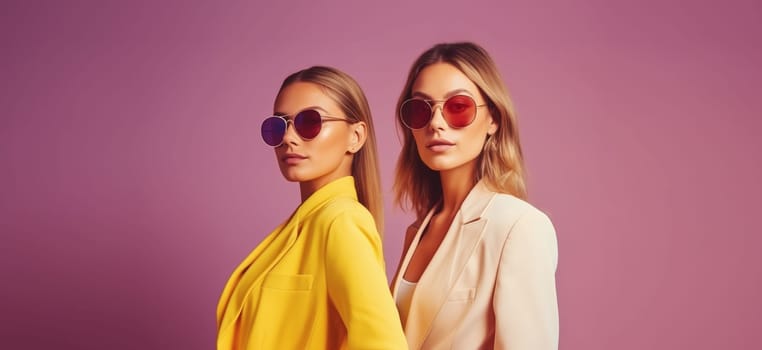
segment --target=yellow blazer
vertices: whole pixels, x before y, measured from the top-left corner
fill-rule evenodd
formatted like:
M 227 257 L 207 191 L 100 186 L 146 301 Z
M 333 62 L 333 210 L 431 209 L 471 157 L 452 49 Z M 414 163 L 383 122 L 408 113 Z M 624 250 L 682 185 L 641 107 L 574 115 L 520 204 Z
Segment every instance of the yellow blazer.
M 353 177 L 343 177 L 322 187 L 300 205 L 288 221 L 276 228 L 235 270 L 225 286 L 217 308 L 217 349 L 407 349 L 406 343 L 397 312 L 387 284 L 381 240 L 371 214 L 358 202 Z
M 558 315 L 555 280 L 557 261 L 557 242 L 554 228 L 547 216 L 521 199 L 490 191 L 481 180 L 466 197 L 444 239 L 415 287 L 407 318 L 402 322 L 410 349 L 499 349 L 522 350 L 553 350 L 558 348 Z M 392 288 L 396 299 L 400 281 L 423 232 L 432 216 L 433 208 L 420 223 L 411 225 L 408 231 L 401 261 Z

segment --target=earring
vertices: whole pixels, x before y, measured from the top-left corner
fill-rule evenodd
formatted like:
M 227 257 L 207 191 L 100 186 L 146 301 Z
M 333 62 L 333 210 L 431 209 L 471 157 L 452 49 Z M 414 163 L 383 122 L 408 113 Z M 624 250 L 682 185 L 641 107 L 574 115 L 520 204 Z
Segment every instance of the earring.
M 494 140 L 494 134 L 487 134 L 487 135 L 486 139 L 484 143 L 483 150 L 493 149 L 495 145 Z

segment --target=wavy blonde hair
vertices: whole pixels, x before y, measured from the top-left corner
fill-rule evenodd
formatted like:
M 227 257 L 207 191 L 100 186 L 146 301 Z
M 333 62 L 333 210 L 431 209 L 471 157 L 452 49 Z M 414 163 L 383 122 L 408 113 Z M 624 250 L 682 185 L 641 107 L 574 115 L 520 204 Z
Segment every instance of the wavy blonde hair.
M 469 42 L 456 43 L 440 43 L 427 50 L 418 57 L 410 69 L 407 80 L 397 103 L 397 126 L 403 137 L 403 146 L 397 162 L 394 187 L 396 204 L 404 209 L 412 208 L 419 218 L 424 216 L 428 210 L 441 200 L 442 194 L 439 172 L 432 170 L 425 165 L 418 154 L 412 132 L 401 123 L 399 112 L 402 103 L 411 97 L 412 87 L 421 71 L 426 67 L 436 63 L 447 63 L 457 68 L 474 83 L 485 100 L 491 115 L 498 128 L 495 134 L 487 138 L 478 159 L 474 182 L 484 179 L 488 187 L 494 191 L 513 195 L 526 200 L 525 168 L 518 131 L 516 114 L 509 94 L 494 62 L 487 52 L 479 45 Z
M 379 171 L 375 131 L 372 120 L 370 108 L 365 95 L 358 83 L 349 75 L 333 67 L 321 66 L 315 66 L 290 74 L 283 82 L 278 92 L 279 95 L 288 86 L 297 82 L 308 82 L 318 85 L 326 95 L 336 102 L 348 119 L 354 122 L 365 122 L 367 131 L 367 138 L 362 148 L 354 154 L 351 171 L 354 180 L 359 202 L 367 208 L 374 218 L 379 234 L 383 235 L 383 203 L 381 195 L 382 191 Z

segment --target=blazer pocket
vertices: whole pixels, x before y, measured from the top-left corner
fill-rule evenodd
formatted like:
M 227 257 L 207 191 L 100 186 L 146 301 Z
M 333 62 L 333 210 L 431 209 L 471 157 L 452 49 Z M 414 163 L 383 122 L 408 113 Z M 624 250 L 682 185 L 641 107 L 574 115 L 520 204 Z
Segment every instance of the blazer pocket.
M 448 297 L 448 301 L 469 301 L 474 299 L 475 295 L 475 288 L 467 288 L 465 289 L 459 289 L 451 291 Z
M 270 273 L 265 278 L 263 282 L 263 288 L 292 291 L 307 291 L 311 290 L 313 282 L 313 275 L 305 274 L 294 274 L 296 275 Z

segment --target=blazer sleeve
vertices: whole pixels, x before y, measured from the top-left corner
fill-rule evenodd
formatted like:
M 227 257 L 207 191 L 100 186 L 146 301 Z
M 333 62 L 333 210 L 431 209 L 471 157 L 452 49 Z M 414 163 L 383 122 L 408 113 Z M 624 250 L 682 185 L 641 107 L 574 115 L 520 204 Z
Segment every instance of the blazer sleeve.
M 493 305 L 495 316 L 495 349 L 528 350 L 557 350 L 559 326 L 555 276 L 557 261 L 557 241 L 554 227 L 548 217 L 538 210 L 530 210 L 523 214 L 511 229 L 502 249 L 498 270 Z
M 348 337 L 348 349 L 407 349 L 407 344 L 396 308 L 388 287 L 381 241 L 370 214 L 362 211 L 348 210 L 338 215 L 329 227 L 326 250 L 326 280 L 329 297 L 335 306 L 347 329 Z

